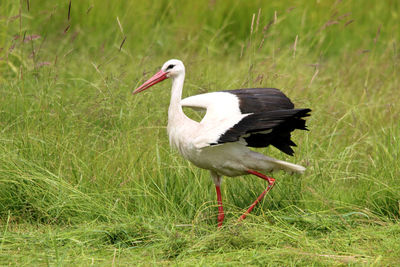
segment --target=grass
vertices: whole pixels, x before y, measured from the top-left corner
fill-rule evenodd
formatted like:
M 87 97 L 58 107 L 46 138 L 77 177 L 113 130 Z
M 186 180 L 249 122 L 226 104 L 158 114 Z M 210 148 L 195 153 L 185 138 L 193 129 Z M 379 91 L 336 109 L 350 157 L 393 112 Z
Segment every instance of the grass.
M 0 264 L 5 265 L 108 265 L 238 265 L 393 265 L 399 264 L 400 169 L 399 80 L 399 5 L 396 0 L 379 3 L 367 0 L 361 9 L 357 1 L 299 1 L 294 8 L 287 2 L 239 1 L 232 4 L 213 1 L 196 3 L 184 1 L 113 2 L 85 1 L 9 1 L 1 4 L 0 47 Z M 307 166 L 305 176 L 293 176 L 283 173 L 273 173 L 278 183 L 265 199 L 243 223 L 238 226 L 236 219 L 265 187 L 265 183 L 252 177 L 225 179 L 222 187 L 226 216 L 225 228 L 216 231 L 217 204 L 214 187 L 207 171 L 197 169 L 169 148 L 165 127 L 170 85 L 166 82 L 140 95 L 132 96 L 131 91 L 170 58 L 181 58 L 187 67 L 184 96 L 215 90 L 258 86 L 281 88 L 299 106 L 314 109 L 308 121 L 310 132 L 294 133 L 297 145 L 295 158 L 289 157 L 272 148 L 260 149 L 263 153 Z M 198 114 L 187 111 L 195 120 L 200 118 Z

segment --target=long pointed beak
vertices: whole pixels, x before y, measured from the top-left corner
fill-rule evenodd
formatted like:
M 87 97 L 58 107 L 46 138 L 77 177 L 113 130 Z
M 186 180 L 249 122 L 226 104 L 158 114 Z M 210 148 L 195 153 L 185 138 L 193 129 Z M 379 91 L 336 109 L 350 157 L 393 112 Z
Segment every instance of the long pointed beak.
M 168 78 L 167 76 L 167 72 L 161 70 L 158 72 L 144 83 L 139 87 L 133 91 L 133 94 L 136 94 L 143 91 L 156 84 Z

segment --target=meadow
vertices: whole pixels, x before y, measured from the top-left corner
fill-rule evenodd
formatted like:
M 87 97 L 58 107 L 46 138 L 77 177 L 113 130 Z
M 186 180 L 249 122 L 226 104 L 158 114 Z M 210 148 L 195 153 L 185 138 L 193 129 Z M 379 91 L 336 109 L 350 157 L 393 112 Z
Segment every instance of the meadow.
M 137 266 L 162 265 L 193 266 L 342 266 L 400 266 L 400 190 L 400 4 L 397 0 L 377 1 L 304 0 L 300 1 L 180 1 L 6 0 L 0 6 L 0 265 L 23 266 Z M 308 167 L 305 174 L 292 176 L 282 172 L 272 173 L 277 185 L 240 225 L 235 221 L 265 187 L 265 182 L 254 177 L 225 178 L 221 188 L 226 213 L 224 227 L 217 231 L 217 204 L 214 185 L 207 172 L 192 165 L 169 147 L 166 127 L 171 83 L 167 81 L 139 95 L 132 95 L 132 91 L 155 72 L 170 58 L 182 59 L 186 67 L 184 97 L 204 92 L 251 87 L 272 87 L 280 89 L 291 98 L 297 107 L 310 107 L 313 115 L 308 118 L 309 132 L 296 132 L 292 138 L 298 145 L 292 158 L 274 148 L 256 149 L 263 153 Z M 201 114 L 185 109 L 192 119 L 201 120 Z

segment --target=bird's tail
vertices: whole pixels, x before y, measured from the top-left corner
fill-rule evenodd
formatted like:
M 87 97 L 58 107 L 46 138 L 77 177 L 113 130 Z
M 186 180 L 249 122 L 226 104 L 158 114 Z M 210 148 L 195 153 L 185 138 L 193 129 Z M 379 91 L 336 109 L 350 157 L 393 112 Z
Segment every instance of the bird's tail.
M 268 171 L 283 170 L 287 172 L 293 173 L 297 173 L 302 174 L 306 169 L 305 167 L 295 164 L 280 160 L 270 157 L 264 155 L 256 152 L 253 152 L 254 159 L 256 159 L 256 160 L 252 162 L 255 164 L 254 167 L 256 170 L 263 171 Z
M 274 158 L 272 162 L 273 162 L 277 169 L 283 170 L 289 172 L 302 174 L 305 172 L 306 168 L 300 165 L 295 164 L 279 160 L 275 159 Z

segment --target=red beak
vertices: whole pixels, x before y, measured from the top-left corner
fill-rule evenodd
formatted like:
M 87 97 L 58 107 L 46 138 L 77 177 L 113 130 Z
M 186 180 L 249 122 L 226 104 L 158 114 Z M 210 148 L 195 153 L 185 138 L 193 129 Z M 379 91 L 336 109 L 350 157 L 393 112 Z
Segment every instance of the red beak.
M 167 76 L 167 72 L 161 70 L 158 72 L 148 80 L 139 87 L 133 91 L 133 94 L 136 94 L 143 91 L 156 84 L 168 78 Z

